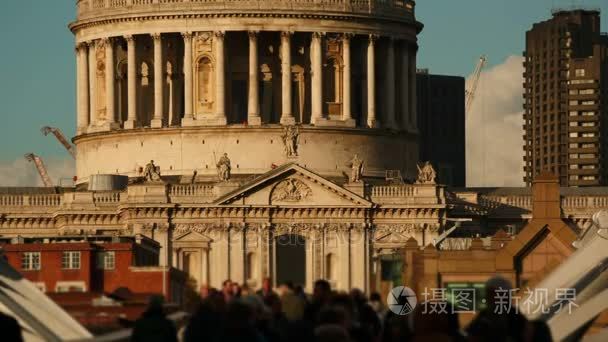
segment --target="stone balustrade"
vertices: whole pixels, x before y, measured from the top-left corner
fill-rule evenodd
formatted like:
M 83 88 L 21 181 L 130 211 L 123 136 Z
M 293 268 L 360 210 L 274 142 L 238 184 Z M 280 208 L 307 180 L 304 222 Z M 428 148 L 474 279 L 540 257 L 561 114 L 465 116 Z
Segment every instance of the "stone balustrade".
M 79 18 L 93 16 L 110 11 L 122 12 L 126 10 L 135 11 L 140 10 L 144 11 L 181 10 L 197 10 L 222 11 L 235 10 L 240 12 L 265 10 L 280 11 L 314 11 L 350 14 L 390 16 L 397 17 L 414 11 L 414 2 L 407 0 L 79 0 L 77 4 Z
M 0 207 L 4 208 L 5 207 L 57 207 L 61 205 L 61 195 L 57 194 L 44 194 L 42 195 L 0 195 Z
M 187 185 L 172 185 L 169 189 L 169 196 L 171 203 L 208 203 L 212 201 L 216 196 L 214 192 L 214 186 L 205 184 L 189 184 Z
M 113 205 L 121 202 L 121 192 L 113 191 L 109 191 L 111 192 L 97 192 L 93 193 L 93 203 L 96 205 Z
M 435 186 L 422 185 L 397 184 L 399 185 L 389 185 L 371 186 L 369 192 L 370 199 L 375 203 L 384 204 L 408 205 L 413 204 L 445 204 L 445 197 L 443 188 Z

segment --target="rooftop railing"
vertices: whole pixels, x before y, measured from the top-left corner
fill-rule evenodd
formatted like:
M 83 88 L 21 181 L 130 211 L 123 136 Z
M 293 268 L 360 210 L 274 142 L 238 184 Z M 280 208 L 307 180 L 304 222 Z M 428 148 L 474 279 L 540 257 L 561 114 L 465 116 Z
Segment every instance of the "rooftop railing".
M 166 8 L 172 11 L 187 10 L 236 10 L 251 11 L 255 10 L 318 11 L 361 14 L 377 14 L 391 16 L 397 16 L 414 12 L 414 2 L 407 0 L 77 0 L 78 17 L 93 15 L 109 10 L 140 10 L 161 11 Z

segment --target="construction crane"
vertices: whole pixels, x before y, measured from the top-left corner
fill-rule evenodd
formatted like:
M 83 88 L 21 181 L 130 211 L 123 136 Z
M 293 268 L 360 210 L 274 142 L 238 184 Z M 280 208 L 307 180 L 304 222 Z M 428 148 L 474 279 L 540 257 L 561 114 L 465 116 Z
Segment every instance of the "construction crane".
M 41 158 L 33 153 L 29 153 L 24 155 L 25 159 L 30 162 L 34 162 L 38 172 L 45 187 L 52 187 L 54 186 L 47 172 L 43 162 Z
M 46 136 L 50 133 L 52 133 L 62 145 L 63 145 L 73 158 L 75 158 L 76 150 L 75 152 L 75 147 L 69 142 L 61 131 L 57 128 L 46 126 L 41 129 L 41 132 Z
M 479 82 L 481 73 L 487 62 L 487 56 L 485 55 L 480 56 L 480 57 L 472 76 L 470 89 L 465 91 L 465 114 L 469 113 L 471 108 L 474 101 L 475 95 Z

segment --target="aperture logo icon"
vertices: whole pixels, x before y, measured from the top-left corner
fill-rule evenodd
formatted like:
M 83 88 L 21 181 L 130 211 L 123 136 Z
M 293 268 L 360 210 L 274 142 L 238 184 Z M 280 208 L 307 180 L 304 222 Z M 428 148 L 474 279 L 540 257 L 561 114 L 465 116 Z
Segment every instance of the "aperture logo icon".
M 387 303 L 390 310 L 394 313 L 398 315 L 406 315 L 412 312 L 416 306 L 417 302 L 417 297 L 413 290 L 408 287 L 398 286 L 391 290 L 387 297 Z

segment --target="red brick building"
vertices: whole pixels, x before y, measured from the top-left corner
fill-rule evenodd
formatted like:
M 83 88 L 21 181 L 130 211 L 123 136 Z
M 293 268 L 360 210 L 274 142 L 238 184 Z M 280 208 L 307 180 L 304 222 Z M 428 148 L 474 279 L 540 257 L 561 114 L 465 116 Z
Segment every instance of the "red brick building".
M 137 318 L 146 307 L 148 297 L 157 294 L 163 294 L 169 302 L 181 303 L 187 278 L 184 273 L 174 268 L 158 266 L 160 244 L 143 236 L 129 237 L 96 237 L 76 238 L 62 237 L 27 239 L 22 238 L 0 241 L 1 250 L 11 266 L 47 294 L 81 323 L 90 329 L 96 327 L 105 329 L 116 326 L 119 318 L 130 320 Z

